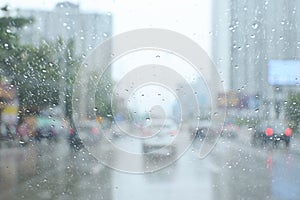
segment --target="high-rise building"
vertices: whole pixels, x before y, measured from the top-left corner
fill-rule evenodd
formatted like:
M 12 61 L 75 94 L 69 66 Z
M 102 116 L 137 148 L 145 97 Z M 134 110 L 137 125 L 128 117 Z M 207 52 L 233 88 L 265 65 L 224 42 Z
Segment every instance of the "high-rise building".
M 231 77 L 230 71 L 231 65 L 231 33 L 229 29 L 231 23 L 230 0 L 223 0 L 221 1 L 217 0 L 213 0 L 212 5 L 212 57 L 214 62 L 221 77 L 223 81 L 225 92 L 231 89 L 230 81 Z
M 50 41 L 55 41 L 60 38 L 64 41 L 71 39 L 75 42 L 76 54 L 80 56 L 88 53 L 112 34 L 112 16 L 110 12 L 104 13 L 94 13 L 82 12 L 78 5 L 68 2 L 61 2 L 63 3 L 58 3 L 54 9 L 50 11 L 42 10 L 18 10 L 18 15 L 23 17 L 34 18 L 34 23 L 26 26 L 22 32 L 21 40 L 25 43 L 38 44 L 43 40 Z
M 213 25 L 214 34 L 213 49 L 214 60 L 223 75 L 226 86 L 228 89 L 238 93 L 242 93 L 248 96 L 257 96 L 264 105 L 269 105 L 274 103 L 274 99 L 279 98 L 283 99 L 287 98 L 288 91 L 293 90 L 298 90 L 297 85 L 273 85 L 269 83 L 269 77 L 268 65 L 271 60 L 300 60 L 300 19 L 300 13 L 296 11 L 300 8 L 300 1 L 278 0 L 256 1 L 240 0 L 234 0 L 218 1 L 214 0 L 213 13 L 214 18 Z

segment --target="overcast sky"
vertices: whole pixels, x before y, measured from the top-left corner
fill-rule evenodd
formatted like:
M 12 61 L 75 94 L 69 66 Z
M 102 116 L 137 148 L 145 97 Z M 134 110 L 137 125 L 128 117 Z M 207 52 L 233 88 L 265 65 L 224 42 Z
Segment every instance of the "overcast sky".
M 115 34 L 139 28 L 145 28 L 150 27 L 167 29 L 179 32 L 189 37 L 198 43 L 210 54 L 210 30 L 211 32 L 210 0 L 150 0 L 71 0 L 69 1 L 80 5 L 80 9 L 86 12 L 111 12 L 114 16 L 114 34 Z M 50 10 L 54 8 L 56 3 L 61 1 L 57 0 L 2 0 L 0 4 L 1 6 L 7 4 L 13 9 L 15 8 L 36 9 Z

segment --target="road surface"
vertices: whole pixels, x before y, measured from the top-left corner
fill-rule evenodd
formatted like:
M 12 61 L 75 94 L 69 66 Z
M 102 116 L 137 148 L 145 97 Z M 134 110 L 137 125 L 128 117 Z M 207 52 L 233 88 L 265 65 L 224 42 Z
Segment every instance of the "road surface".
M 242 130 L 237 139 L 220 138 L 214 150 L 204 159 L 199 159 L 199 149 L 203 142 L 198 139 L 194 141 L 191 147 L 176 161 L 169 166 L 154 173 L 140 174 L 127 173 L 112 169 L 100 163 L 87 150 L 73 151 L 66 142 L 50 143 L 45 141 L 30 144 L 24 147 L 19 146 L 14 142 L 0 141 L 0 199 L 23 199 L 27 200 L 38 199 L 94 199 L 117 200 L 146 200 L 150 199 L 161 200 L 203 199 L 212 200 L 222 199 L 226 200 L 237 199 L 272 199 L 276 200 L 291 199 L 297 199 L 300 195 L 300 144 L 297 138 L 292 141 L 289 149 L 281 146 L 277 149 L 250 146 L 248 130 Z M 125 162 L 135 165 L 144 166 L 145 163 L 133 163 L 118 154 L 109 146 L 104 147 L 100 141 L 98 150 L 104 152 L 115 162 L 121 163 Z M 136 143 L 133 145 L 124 138 L 113 139 L 115 144 L 123 148 L 130 147 L 132 151 L 141 149 L 141 144 Z M 158 160 L 154 160 L 152 164 L 157 164 Z

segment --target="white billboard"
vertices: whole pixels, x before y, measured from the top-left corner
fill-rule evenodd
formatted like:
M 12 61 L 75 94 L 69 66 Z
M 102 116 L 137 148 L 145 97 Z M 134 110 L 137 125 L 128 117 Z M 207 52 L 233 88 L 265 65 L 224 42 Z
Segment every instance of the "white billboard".
M 283 86 L 288 85 L 299 85 L 300 81 L 300 60 L 270 60 L 268 63 L 268 80 L 269 84 L 274 85 L 279 85 Z

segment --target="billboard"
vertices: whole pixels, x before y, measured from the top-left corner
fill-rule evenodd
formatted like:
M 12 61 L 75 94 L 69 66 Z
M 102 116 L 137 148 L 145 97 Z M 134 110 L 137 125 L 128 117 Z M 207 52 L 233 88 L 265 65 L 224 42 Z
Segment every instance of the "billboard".
M 218 107 L 220 108 L 235 109 L 255 109 L 259 107 L 261 103 L 261 99 L 259 95 L 252 95 L 243 93 L 239 93 L 231 91 L 230 92 L 224 93 L 219 93 L 218 96 Z
M 300 60 L 270 60 L 268 63 L 268 81 L 270 85 L 286 86 L 290 85 L 290 86 L 294 85 L 298 85 L 300 82 Z

